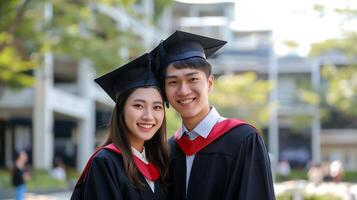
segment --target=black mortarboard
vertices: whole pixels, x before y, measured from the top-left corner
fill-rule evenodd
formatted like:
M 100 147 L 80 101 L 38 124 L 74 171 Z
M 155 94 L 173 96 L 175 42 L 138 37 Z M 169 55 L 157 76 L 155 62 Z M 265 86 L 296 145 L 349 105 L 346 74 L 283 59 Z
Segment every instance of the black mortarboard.
M 115 102 L 119 95 L 126 91 L 130 89 L 141 87 L 150 86 L 159 86 L 159 83 L 155 74 L 155 72 L 152 67 L 153 62 L 152 57 L 149 53 L 147 53 L 126 64 L 94 80 L 104 89 L 104 90 L 111 98 Z
M 170 63 L 176 61 L 183 60 L 194 57 L 200 57 L 206 59 L 227 43 L 226 41 L 216 39 L 181 31 L 176 31 L 170 36 L 165 40 L 160 43 L 157 47 L 149 53 L 155 57 L 156 57 L 158 63 L 160 68 L 166 66 Z

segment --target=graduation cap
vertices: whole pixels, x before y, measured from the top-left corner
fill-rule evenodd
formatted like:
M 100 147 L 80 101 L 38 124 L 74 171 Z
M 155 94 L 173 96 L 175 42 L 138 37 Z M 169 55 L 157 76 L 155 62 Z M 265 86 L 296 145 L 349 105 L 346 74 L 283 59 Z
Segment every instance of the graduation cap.
M 181 31 L 176 31 L 170 36 L 165 40 L 164 40 L 154 49 L 149 53 L 157 58 L 156 59 L 158 66 L 159 64 L 158 68 L 162 68 L 175 61 L 183 60 L 188 59 L 194 57 L 198 57 L 206 59 L 227 43 L 226 41 L 216 39 L 212 38 Z
M 95 79 L 95 82 L 101 86 L 104 90 L 111 98 L 115 102 L 118 97 L 124 92 L 130 89 L 141 87 L 150 86 L 159 86 L 159 82 L 157 79 L 156 74 L 152 67 L 152 56 L 148 53 L 145 54 L 126 64 L 100 77 Z

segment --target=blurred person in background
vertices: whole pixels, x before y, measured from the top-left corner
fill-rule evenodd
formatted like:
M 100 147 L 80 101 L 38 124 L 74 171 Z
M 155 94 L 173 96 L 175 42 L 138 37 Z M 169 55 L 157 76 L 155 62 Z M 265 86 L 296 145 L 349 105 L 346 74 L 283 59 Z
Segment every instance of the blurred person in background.
M 326 182 L 332 181 L 332 178 L 330 172 L 330 162 L 326 161 L 322 163 L 321 168 L 323 176 L 323 181 Z
M 109 127 L 109 134 L 106 141 L 94 154 L 89 160 L 76 185 L 73 193 L 71 199 L 84 199 L 89 200 L 93 199 L 138 200 L 166 200 L 166 179 L 168 172 L 168 155 L 166 133 L 165 111 L 163 97 L 156 74 L 151 65 L 152 61 L 150 54 L 145 54 L 125 65 L 100 77 L 95 80 L 115 102 L 115 106 L 112 115 Z
M 211 72 L 211 66 L 206 59 L 224 45 L 225 41 L 215 39 L 180 31 L 177 31 L 168 38 L 160 43 L 151 53 L 156 59 L 157 68 L 162 72 L 162 79 L 166 96 L 170 104 L 181 116 L 182 126 L 169 141 L 170 151 L 169 200 L 176 200 L 190 199 L 195 200 L 201 199 L 208 200 L 231 200 L 235 199 L 248 200 L 271 200 L 275 199 L 269 156 L 265 145 L 260 133 L 252 126 L 238 119 L 226 119 L 220 115 L 214 106 L 210 105 L 208 97 L 210 92 L 213 88 L 213 76 Z
M 50 174 L 54 179 L 58 180 L 62 180 L 62 181 L 66 180 L 66 169 L 61 157 L 56 157 L 54 160 L 54 167 L 51 171 Z
M 342 179 L 344 174 L 344 170 L 342 161 L 338 160 L 334 160 L 336 161 L 331 162 L 330 167 L 330 175 L 332 179 L 332 181 L 336 182 L 340 182 Z
M 281 177 L 283 181 L 289 180 L 288 179 L 289 174 L 290 176 L 291 168 L 289 162 L 285 160 L 283 160 L 279 162 L 278 167 L 278 173 Z
M 309 170 L 308 171 L 308 175 L 307 173 L 308 179 L 308 180 L 314 184 L 315 185 L 317 185 L 321 183 L 323 179 L 323 172 L 321 166 L 317 164 L 312 164 Z
M 28 170 L 26 168 L 26 164 L 28 160 L 28 156 L 26 152 L 27 151 L 22 150 L 20 151 L 15 153 L 15 164 L 12 173 L 12 183 L 15 188 L 16 192 L 16 197 L 15 195 L 16 200 L 23 200 L 26 191 L 26 187 L 25 182 L 30 179 L 30 174 Z

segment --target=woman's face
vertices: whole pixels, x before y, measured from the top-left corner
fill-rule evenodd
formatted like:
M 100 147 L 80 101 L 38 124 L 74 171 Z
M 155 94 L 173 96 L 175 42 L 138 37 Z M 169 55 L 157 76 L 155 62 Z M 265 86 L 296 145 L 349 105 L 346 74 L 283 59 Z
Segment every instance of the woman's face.
M 154 88 L 138 88 L 130 95 L 125 103 L 124 108 L 124 120 L 128 129 L 129 133 L 129 140 L 132 146 L 141 152 L 145 141 L 150 140 L 162 125 L 164 117 L 164 107 L 162 98 L 158 90 Z

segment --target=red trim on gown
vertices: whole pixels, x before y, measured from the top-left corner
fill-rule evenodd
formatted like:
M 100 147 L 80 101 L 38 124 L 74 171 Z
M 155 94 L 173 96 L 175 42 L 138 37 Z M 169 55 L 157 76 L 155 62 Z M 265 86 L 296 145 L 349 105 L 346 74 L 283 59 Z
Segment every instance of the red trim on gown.
M 207 138 L 206 138 L 199 136 L 193 140 L 191 141 L 186 134 L 182 135 L 180 139 L 178 139 L 178 136 L 180 129 L 175 133 L 175 138 L 178 145 L 183 151 L 187 156 L 193 155 L 214 141 L 218 138 L 226 133 L 231 129 L 237 126 L 241 125 L 246 124 L 244 121 L 236 119 L 226 119 L 216 124 L 215 125 L 209 134 Z

